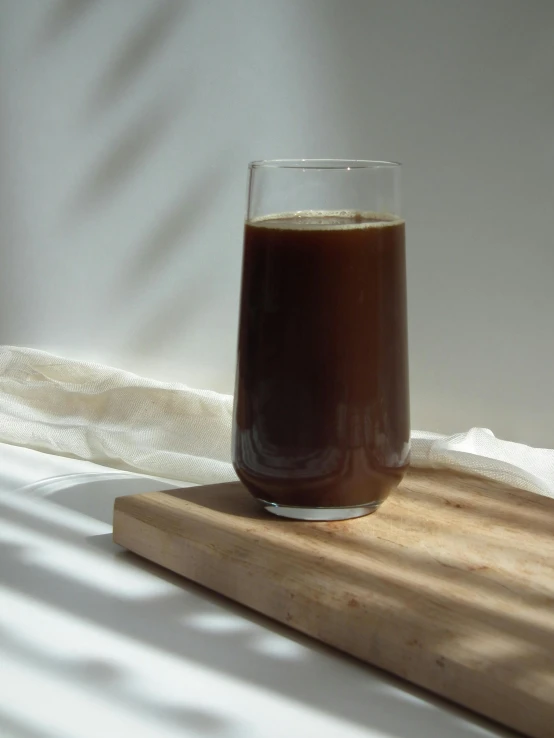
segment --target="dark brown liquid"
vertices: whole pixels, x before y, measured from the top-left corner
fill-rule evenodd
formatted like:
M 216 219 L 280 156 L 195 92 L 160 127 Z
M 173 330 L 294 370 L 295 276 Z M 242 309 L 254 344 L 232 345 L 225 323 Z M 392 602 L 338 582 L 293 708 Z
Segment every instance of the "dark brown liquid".
M 300 214 L 296 216 L 283 216 L 246 223 L 234 423 L 233 462 L 239 478 L 255 496 L 271 503 L 300 506 L 352 506 L 381 502 L 400 481 L 408 463 L 410 430 L 409 415 L 404 222 L 370 214 Z

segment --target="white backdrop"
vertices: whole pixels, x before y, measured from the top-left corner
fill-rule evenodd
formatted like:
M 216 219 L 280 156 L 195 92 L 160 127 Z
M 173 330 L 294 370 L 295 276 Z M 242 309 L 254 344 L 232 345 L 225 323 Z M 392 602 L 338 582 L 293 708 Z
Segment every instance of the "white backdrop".
M 501 438 L 554 447 L 554 329 L 554 2 L 535 0 L 232 0 L 0 0 L 0 343 L 33 346 L 71 357 L 95 360 L 161 379 L 227 392 L 233 389 L 241 246 L 247 161 L 253 158 L 317 156 L 397 159 L 403 161 L 405 213 L 408 225 L 411 371 L 413 426 L 448 433 L 475 425 L 489 427 Z

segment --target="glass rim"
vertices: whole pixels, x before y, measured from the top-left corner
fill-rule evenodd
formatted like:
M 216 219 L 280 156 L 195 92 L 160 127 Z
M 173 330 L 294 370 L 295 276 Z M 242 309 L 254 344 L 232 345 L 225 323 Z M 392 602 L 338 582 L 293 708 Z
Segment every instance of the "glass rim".
M 249 169 L 260 169 L 264 168 L 283 169 L 337 170 L 344 171 L 355 169 L 372 169 L 385 168 L 398 169 L 402 166 L 400 162 L 381 160 L 345 159 L 267 159 L 265 160 L 254 160 L 249 163 Z

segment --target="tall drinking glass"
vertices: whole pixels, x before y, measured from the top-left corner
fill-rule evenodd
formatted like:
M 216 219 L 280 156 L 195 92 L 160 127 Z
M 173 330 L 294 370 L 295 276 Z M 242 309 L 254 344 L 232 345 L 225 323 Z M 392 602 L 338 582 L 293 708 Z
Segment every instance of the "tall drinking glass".
M 268 511 L 286 517 L 307 520 L 340 520 L 374 512 L 402 478 L 409 462 L 410 442 L 405 252 L 405 226 L 400 213 L 400 165 L 392 162 L 349 160 L 301 160 L 256 161 L 250 164 L 247 217 L 245 225 L 237 371 L 233 429 L 233 463 L 240 480 Z

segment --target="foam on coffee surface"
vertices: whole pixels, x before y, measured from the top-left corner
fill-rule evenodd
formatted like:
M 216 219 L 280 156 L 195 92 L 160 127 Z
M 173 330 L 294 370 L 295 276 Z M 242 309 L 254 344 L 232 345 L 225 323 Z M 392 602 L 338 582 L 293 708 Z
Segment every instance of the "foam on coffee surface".
M 404 223 L 401 219 L 390 213 L 368 211 L 364 212 L 349 210 L 326 211 L 322 210 L 308 210 L 302 211 L 273 214 L 251 219 L 247 221 L 250 226 L 287 230 L 318 230 L 322 229 L 347 230 L 365 228 L 380 228 Z

